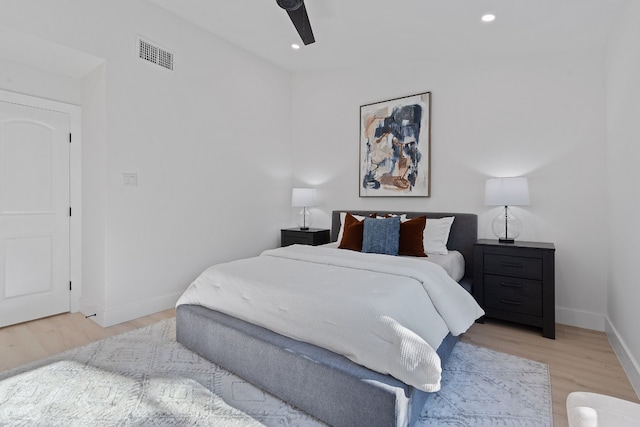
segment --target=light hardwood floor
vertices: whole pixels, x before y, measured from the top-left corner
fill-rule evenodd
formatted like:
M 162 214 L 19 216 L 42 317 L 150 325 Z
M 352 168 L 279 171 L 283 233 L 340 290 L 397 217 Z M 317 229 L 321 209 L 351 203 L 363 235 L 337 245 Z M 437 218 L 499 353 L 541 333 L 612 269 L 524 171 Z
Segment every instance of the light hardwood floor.
M 5 370 L 77 347 L 118 334 L 149 325 L 170 317 L 175 317 L 175 309 L 170 309 L 158 313 L 106 328 L 100 326 L 80 313 L 67 313 L 7 327 L 0 328 L 0 371 Z
M 605 333 L 563 325 L 556 324 L 556 339 L 552 340 L 542 337 L 540 329 L 530 328 L 498 321 L 487 320 L 484 324 L 474 324 L 461 340 L 483 347 L 548 364 L 550 371 L 553 406 L 554 427 L 567 427 L 566 398 L 571 391 L 587 391 L 606 394 L 635 402 L 639 401 L 607 338 Z
M 550 366 L 554 419 L 554 427 L 568 427 L 565 403 L 567 395 L 572 391 L 592 391 L 638 402 L 638 399 L 604 333 L 557 324 L 556 341 L 543 338 L 539 330 L 510 324 L 487 320 L 485 324 L 474 324 L 462 340 L 480 346 L 545 363 Z M 76 347 L 134 329 L 146 326 L 175 315 L 175 311 L 171 309 L 108 328 L 102 328 L 79 313 L 64 314 L 0 329 L 0 371 L 8 369 Z

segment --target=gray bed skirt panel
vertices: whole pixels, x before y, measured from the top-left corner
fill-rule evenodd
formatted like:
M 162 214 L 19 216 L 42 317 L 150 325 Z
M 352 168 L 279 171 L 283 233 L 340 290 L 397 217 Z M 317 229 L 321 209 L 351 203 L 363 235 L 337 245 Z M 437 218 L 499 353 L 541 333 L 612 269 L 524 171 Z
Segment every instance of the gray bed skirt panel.
M 181 305 L 176 308 L 177 340 L 190 349 L 266 391 L 286 401 L 300 409 L 333 426 L 405 426 L 414 424 L 430 394 L 413 388 L 392 377 L 372 371 L 326 349 L 285 337 L 266 329 L 200 306 L 192 305 Z M 455 337 L 449 335 L 438 350 L 444 364 L 457 341 Z

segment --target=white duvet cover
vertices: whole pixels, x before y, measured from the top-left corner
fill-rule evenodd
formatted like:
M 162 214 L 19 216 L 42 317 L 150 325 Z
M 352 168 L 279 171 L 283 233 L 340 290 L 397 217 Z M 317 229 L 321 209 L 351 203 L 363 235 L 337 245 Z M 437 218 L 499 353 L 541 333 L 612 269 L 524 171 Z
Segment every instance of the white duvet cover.
M 421 257 L 420 259 L 427 262 L 432 262 L 437 264 L 444 268 L 444 269 L 453 280 L 458 281 L 464 277 L 465 269 L 465 261 L 463 255 L 458 251 L 449 249 L 447 255 L 439 254 L 430 254 L 426 257 Z M 340 245 L 336 242 L 332 242 L 321 246 L 323 247 L 336 248 Z M 409 257 L 415 260 L 419 258 L 413 257 Z
M 472 297 L 438 265 L 418 259 L 363 253 L 331 248 L 294 245 L 263 252 L 260 256 L 212 266 L 203 272 L 188 288 L 177 303 L 199 305 L 222 312 L 298 340 L 311 343 L 345 356 L 355 362 L 378 372 L 391 375 L 407 384 L 428 392 L 440 390 L 441 362 L 435 350 L 449 332 L 456 336 L 466 331 L 483 312 Z

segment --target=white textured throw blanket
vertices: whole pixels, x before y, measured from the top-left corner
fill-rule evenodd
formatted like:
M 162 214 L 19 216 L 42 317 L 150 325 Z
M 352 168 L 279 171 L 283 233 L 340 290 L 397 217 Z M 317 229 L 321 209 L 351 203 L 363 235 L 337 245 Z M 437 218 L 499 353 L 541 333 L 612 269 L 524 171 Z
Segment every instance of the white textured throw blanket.
M 212 266 L 203 272 L 184 293 L 176 305 L 195 304 L 219 311 L 298 340 L 311 343 L 345 356 L 357 363 L 376 371 L 391 375 L 408 384 L 429 392 L 439 390 L 441 375 L 440 360 L 435 350 L 449 332 L 457 336 L 465 331 L 484 313 L 472 297 L 439 266 L 426 260 L 362 253 L 339 249 L 296 245 L 267 251 L 260 256 Z

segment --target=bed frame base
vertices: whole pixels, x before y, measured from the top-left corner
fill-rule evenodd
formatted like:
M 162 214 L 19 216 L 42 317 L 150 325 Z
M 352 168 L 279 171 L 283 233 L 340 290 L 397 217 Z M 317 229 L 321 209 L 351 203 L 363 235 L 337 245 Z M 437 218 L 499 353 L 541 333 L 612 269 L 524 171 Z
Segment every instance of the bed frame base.
M 190 349 L 266 391 L 288 402 L 298 408 L 333 426 L 385 426 L 404 427 L 415 423 L 430 394 L 413 388 L 390 376 L 374 372 L 332 352 L 313 345 L 288 338 L 263 328 L 200 306 L 182 305 L 176 308 L 177 340 Z M 450 334 L 438 350 L 444 362 L 458 340 Z

